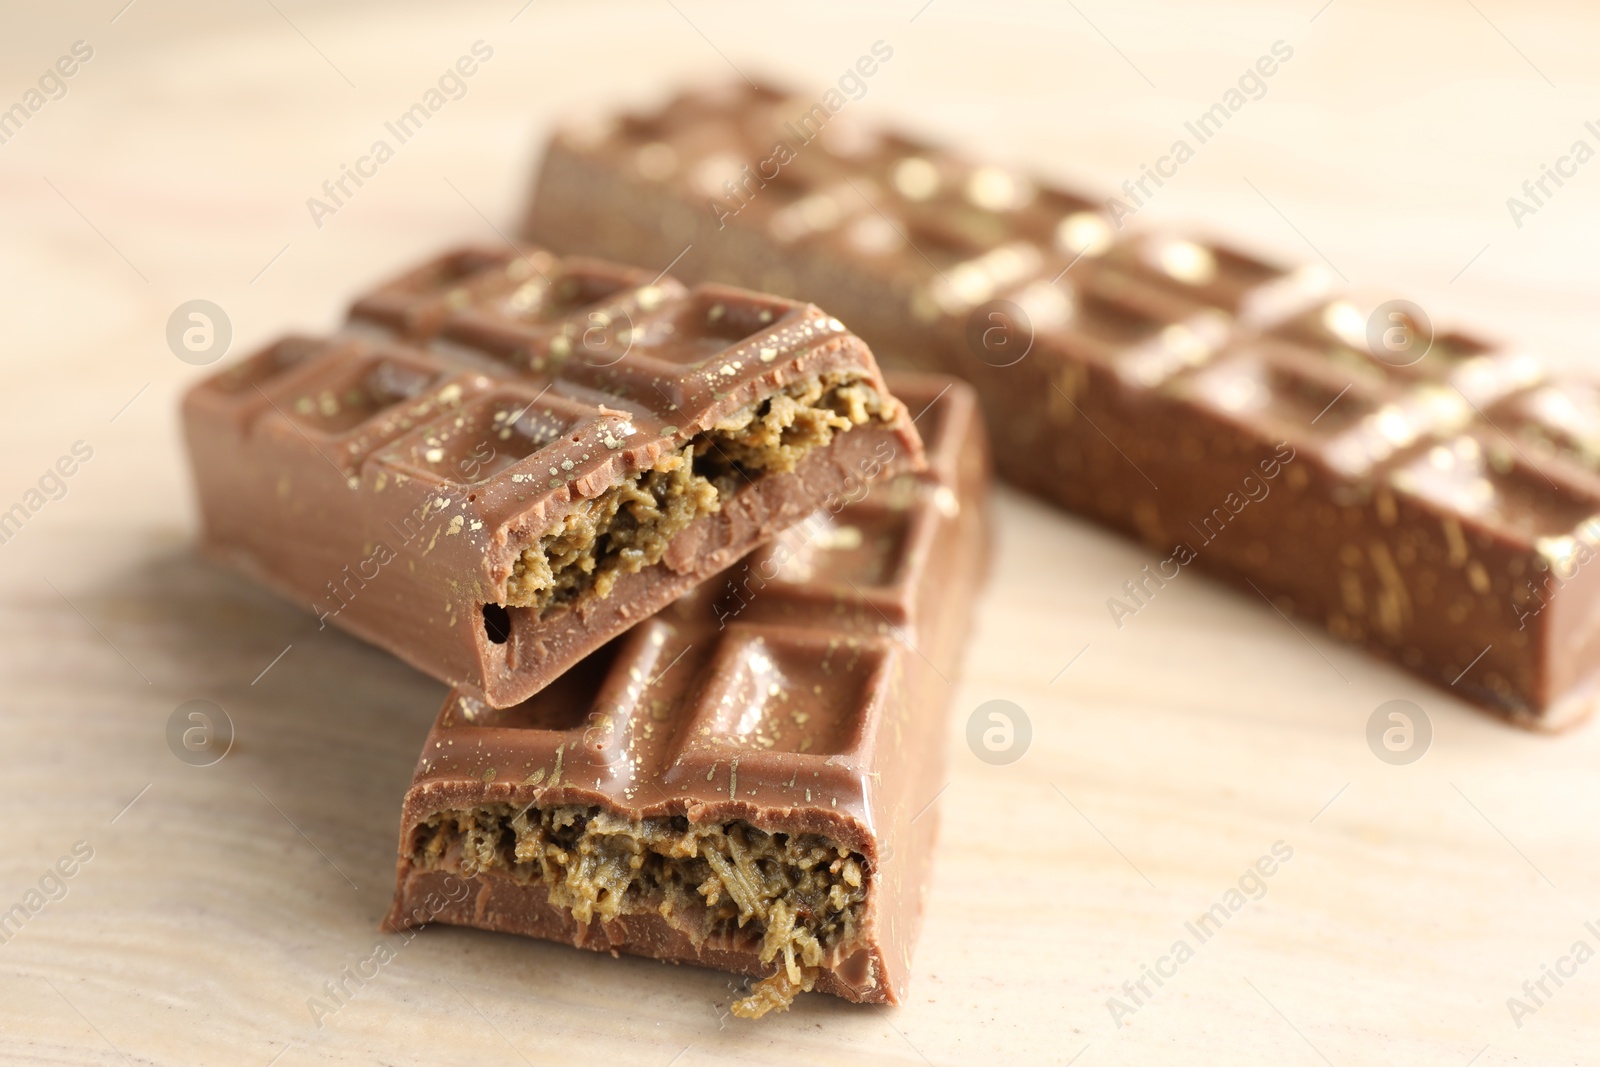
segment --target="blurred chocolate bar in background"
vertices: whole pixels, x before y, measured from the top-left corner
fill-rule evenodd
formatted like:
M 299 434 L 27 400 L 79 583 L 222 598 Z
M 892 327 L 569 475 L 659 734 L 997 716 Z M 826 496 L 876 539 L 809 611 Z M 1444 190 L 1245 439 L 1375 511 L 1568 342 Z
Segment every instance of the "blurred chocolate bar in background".
M 1118 624 L 1192 563 L 1524 725 L 1560 727 L 1592 711 L 1600 656 L 1600 568 L 1585 567 L 1600 549 L 1600 395 L 1592 384 L 1552 381 L 1528 354 L 1462 333 L 1435 331 L 1414 305 L 1336 296 L 1320 268 L 1291 268 L 1204 238 L 1124 228 L 1114 204 L 1002 167 L 974 163 L 910 136 L 873 128 L 802 97 L 740 83 L 681 95 L 660 109 L 572 126 L 549 143 L 524 232 L 547 247 L 665 265 L 688 279 L 734 282 L 821 303 L 867 340 L 886 364 L 952 372 L 976 384 L 993 430 L 996 468 L 1009 482 L 1143 540 L 1163 558 L 1106 605 Z

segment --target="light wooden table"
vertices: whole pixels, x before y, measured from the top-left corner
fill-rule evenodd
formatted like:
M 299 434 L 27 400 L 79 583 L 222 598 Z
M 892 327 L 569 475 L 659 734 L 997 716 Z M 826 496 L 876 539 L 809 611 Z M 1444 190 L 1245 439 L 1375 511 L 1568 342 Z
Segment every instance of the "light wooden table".
M 814 1062 L 856 1056 L 903 1062 L 1505 1065 L 1594 1062 L 1600 962 L 1588 962 L 1518 1027 L 1505 1003 L 1600 921 L 1600 737 L 1592 726 L 1555 739 L 1520 733 L 1195 575 L 1171 585 L 1124 630 L 1113 627 L 1103 602 L 1150 557 L 1141 549 L 1018 495 L 999 496 L 1000 551 L 955 702 L 942 838 L 910 1005 L 889 1012 L 813 997 L 758 1026 L 723 1017 L 731 989 L 725 976 L 460 930 L 425 931 L 319 1029 L 306 1000 L 373 950 L 390 889 L 398 803 L 442 687 L 195 558 L 193 510 L 175 422 L 176 397 L 198 372 L 167 352 L 166 317 L 179 302 L 203 296 L 228 310 L 237 355 L 287 327 L 326 329 L 354 289 L 453 240 L 492 240 L 515 224 L 542 132 L 559 116 L 739 69 L 828 82 L 880 39 L 895 51 L 857 107 L 1107 190 L 1136 175 L 1279 39 L 1295 55 L 1139 214 L 1146 220 L 1195 221 L 1295 259 L 1324 259 L 1353 284 L 1398 286 L 1442 319 L 1463 317 L 1577 363 L 1592 349 L 1600 162 L 1587 164 L 1518 229 L 1504 202 L 1600 118 L 1592 51 L 1600 21 L 1585 5 L 1472 0 L 1127 5 L 910 1 L 885 7 L 558 3 L 376 6 L 196 3 L 102 0 L 8 10 L 0 37 L 2 108 L 82 39 L 94 55 L 0 150 L 0 294 L 6 326 L 0 411 L 0 510 L 19 500 L 79 440 L 94 454 L 0 553 L 0 910 L 22 901 L 78 842 L 93 855 L 0 951 L 0 1062 L 142 1064 Z M 304 203 L 481 38 L 495 53 L 455 99 L 319 230 Z M 175 760 L 164 737 L 172 709 L 196 697 L 225 706 L 238 732 L 232 752 L 208 769 Z M 960 740 L 970 710 L 994 697 L 1016 701 L 1032 719 L 1032 748 L 1009 767 L 982 764 Z M 1436 736 L 1422 761 L 1398 768 L 1376 760 L 1363 738 L 1369 714 L 1393 697 L 1424 706 Z M 1204 945 L 1185 930 L 1280 840 L 1294 856 Z M 1119 1029 L 1106 1003 L 1182 937 L 1197 950 Z

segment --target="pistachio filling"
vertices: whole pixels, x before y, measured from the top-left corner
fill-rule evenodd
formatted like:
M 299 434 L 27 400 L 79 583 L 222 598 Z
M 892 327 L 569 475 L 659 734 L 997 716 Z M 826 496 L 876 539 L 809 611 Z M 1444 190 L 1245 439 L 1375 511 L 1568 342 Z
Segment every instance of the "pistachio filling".
M 673 539 L 699 517 L 719 510 L 722 500 L 764 475 L 791 472 L 809 451 L 828 445 L 835 435 L 875 418 L 886 418 L 892 409 L 871 386 L 843 374 L 830 374 L 795 384 L 732 415 L 696 437 L 676 453 L 662 457 L 653 469 L 639 473 L 580 503 L 516 559 L 506 587 L 505 606 L 531 607 L 540 612 L 585 598 L 609 596 L 618 578 L 661 561 Z
M 827 952 L 858 940 L 868 888 L 865 858 L 821 835 L 768 833 L 742 821 L 707 825 L 676 817 L 629 819 L 595 807 L 565 806 L 541 810 L 502 804 L 440 812 L 413 829 L 409 858 L 418 869 L 445 869 L 469 878 L 490 872 L 525 884 L 542 883 L 551 904 L 567 909 L 580 924 L 627 915 L 657 914 L 698 947 L 713 938 L 718 945 L 756 952 L 761 962 L 778 966 L 733 1007 L 734 1014 L 753 1018 L 787 1006 L 799 992 L 813 987 Z
M 619 577 L 660 561 L 673 538 L 700 516 L 720 509 L 719 492 L 709 479 L 694 471 L 692 443 L 677 453 L 662 457 L 654 468 L 610 487 L 598 496 L 584 501 L 563 517 L 559 528 L 542 535 L 537 545 L 526 548 L 516 562 L 506 590 L 507 606 L 531 607 L 543 611 L 555 605 L 574 601 L 583 595 L 608 596 Z

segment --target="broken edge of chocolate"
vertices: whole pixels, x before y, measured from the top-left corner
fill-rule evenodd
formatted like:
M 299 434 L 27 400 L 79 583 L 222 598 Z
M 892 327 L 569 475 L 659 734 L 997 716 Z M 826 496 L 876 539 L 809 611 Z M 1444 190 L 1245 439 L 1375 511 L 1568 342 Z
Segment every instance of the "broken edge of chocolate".
M 987 450 L 973 392 L 952 379 L 902 374 L 891 385 L 915 411 L 929 453 L 929 470 L 865 484 L 586 659 L 543 691 L 515 707 L 496 710 L 460 691 L 450 694 L 425 744 L 402 816 L 396 900 L 385 924 L 393 930 L 435 921 L 529 935 L 584 947 L 718 967 L 759 979 L 732 1010 L 752 1018 L 787 1005 L 798 992 L 816 989 L 860 1002 L 901 1003 L 918 930 L 945 765 L 946 712 L 987 550 Z M 431 909 L 453 878 L 469 890 Z
M 855 484 L 922 463 L 921 444 L 904 406 L 889 393 L 869 350 L 836 319 L 809 305 L 712 284 L 688 290 L 674 281 L 599 261 L 466 248 L 438 258 L 357 300 L 348 327 L 330 338 L 281 340 L 200 383 L 185 397 L 185 423 L 208 549 L 342 626 L 499 707 L 524 699 L 581 657 Z

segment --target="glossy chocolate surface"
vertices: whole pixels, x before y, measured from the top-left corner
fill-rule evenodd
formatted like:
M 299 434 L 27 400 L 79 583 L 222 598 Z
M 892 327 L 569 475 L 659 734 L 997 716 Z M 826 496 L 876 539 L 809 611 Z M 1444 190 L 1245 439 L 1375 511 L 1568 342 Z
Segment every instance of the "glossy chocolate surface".
M 1275 264 L 1213 240 L 1132 228 L 1111 202 L 859 122 L 851 112 L 796 126 L 813 101 L 740 83 L 682 95 L 662 108 L 574 126 L 549 144 L 526 229 L 549 247 L 654 260 L 694 245 L 674 269 L 687 278 L 733 281 L 824 303 L 871 343 L 885 364 L 943 369 L 977 385 L 994 433 L 996 470 L 1013 483 L 1143 540 L 1176 568 L 1193 562 L 1288 611 L 1310 617 L 1460 695 L 1529 725 L 1558 726 L 1588 715 L 1600 695 L 1600 568 L 1586 565 L 1600 553 L 1600 402 L 1593 384 L 1551 381 L 1536 358 L 1492 341 L 1429 327 L 1372 299 L 1334 296 L 1325 271 Z M 1108 612 L 1137 610 L 1154 586 L 1108 599 Z
M 695 823 L 745 822 L 773 834 L 819 833 L 864 858 L 868 888 L 862 941 L 828 959 L 817 988 L 858 1001 L 901 1002 L 920 920 L 937 810 L 930 806 L 944 785 L 947 708 L 986 554 L 988 457 L 975 397 L 967 385 L 937 376 L 900 375 L 890 383 L 914 413 L 928 449 L 929 470 L 882 480 L 830 501 L 807 521 L 581 662 L 549 688 L 515 707 L 495 711 L 461 691 L 450 694 L 424 747 L 403 811 L 398 888 L 390 926 L 405 926 L 450 874 L 414 866 L 409 857 L 415 827 L 439 812 L 499 804 L 527 807 L 592 806 L 633 819 L 680 815 Z M 729 931 L 695 945 L 649 914 L 581 923 L 547 902 L 544 888 L 499 873 L 466 878 L 471 894 L 432 916 L 436 920 L 765 975 L 772 970 L 757 958 L 760 929 Z
M 184 420 L 208 549 L 340 625 L 499 707 L 522 700 L 594 649 L 815 510 L 828 495 L 879 473 L 917 467 L 921 445 L 905 411 L 888 393 L 869 350 L 835 319 L 812 306 L 713 284 L 688 290 L 672 279 L 599 261 L 466 248 L 430 262 L 357 300 L 346 328 L 327 338 L 285 338 L 204 380 L 184 400 Z M 734 468 L 716 505 L 670 537 L 659 561 L 618 573 L 610 592 L 548 607 L 516 606 L 506 593 L 526 550 L 611 489 L 661 467 L 729 419 L 815 380 L 858 382 L 883 401 L 879 416 L 834 434 L 787 471 Z

